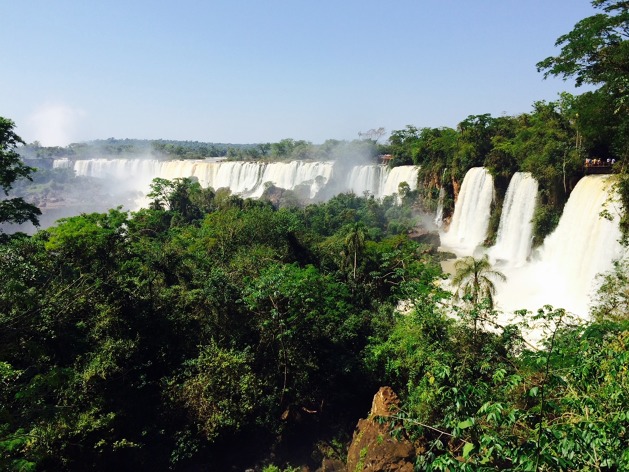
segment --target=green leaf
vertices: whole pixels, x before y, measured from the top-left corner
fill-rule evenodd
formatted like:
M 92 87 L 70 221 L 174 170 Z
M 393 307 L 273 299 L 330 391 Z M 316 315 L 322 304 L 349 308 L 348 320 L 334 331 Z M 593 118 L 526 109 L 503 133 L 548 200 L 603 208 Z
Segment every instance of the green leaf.
M 467 443 L 464 445 L 463 452 L 463 456 L 464 458 L 468 458 L 471 452 L 474 448 L 474 444 L 472 443 Z
M 458 423 L 457 427 L 460 429 L 465 429 L 470 427 L 474 424 L 472 419 L 469 419 Z

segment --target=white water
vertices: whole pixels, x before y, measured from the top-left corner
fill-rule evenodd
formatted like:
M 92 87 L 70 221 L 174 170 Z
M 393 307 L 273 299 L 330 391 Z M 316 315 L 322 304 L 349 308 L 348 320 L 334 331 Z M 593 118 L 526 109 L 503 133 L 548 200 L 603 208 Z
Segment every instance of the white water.
M 334 176 L 334 162 L 308 162 L 302 161 L 263 163 L 237 161 L 197 160 L 178 160 L 162 161 L 151 159 L 101 159 L 75 160 L 73 167 L 77 175 L 112 179 L 116 184 L 146 192 L 152 179 L 158 177 L 168 179 L 187 177 L 197 177 L 202 186 L 216 189 L 229 188 L 233 193 L 248 197 L 259 198 L 264 192 L 265 184 L 270 183 L 281 188 L 291 190 L 302 187 L 310 198 L 315 198 Z M 352 191 L 359 195 L 366 192 L 379 198 L 397 193 L 400 182 L 407 182 L 412 191 L 417 187 L 417 168 L 413 166 L 403 166 L 390 169 L 380 165 L 362 165 L 351 168 L 347 176 L 336 176 L 343 183 L 337 191 Z M 53 162 L 54 167 L 71 166 L 72 161 L 60 160 Z
M 445 189 L 440 186 L 437 206 L 436 215 L 434 221 L 437 228 L 441 228 L 443 224 L 444 201 L 445 197 Z
M 443 247 L 460 255 L 470 255 L 485 240 L 490 216 L 490 209 L 494 191 L 492 177 L 483 167 L 469 169 L 464 179 L 457 199 L 451 224 L 447 232 L 441 234 L 441 242 Z
M 489 251 L 489 256 L 494 263 L 505 264 L 512 266 L 521 266 L 526 263 L 531 251 L 533 236 L 533 229 L 532 220 L 537 198 L 538 185 L 536 180 L 528 173 L 517 172 L 513 175 L 506 193 L 502 208 L 501 216 L 495 245 Z
M 352 191 L 358 195 L 368 194 L 380 198 L 398 193 L 398 187 L 402 182 L 406 182 L 412 191 L 417 188 L 417 177 L 418 169 L 413 166 L 401 166 L 390 169 L 384 166 L 376 165 L 362 165 L 352 167 L 347 177 L 345 185 L 346 189 Z
M 375 196 L 379 198 L 385 196 L 396 194 L 401 183 L 406 182 L 409 186 L 410 190 L 416 190 L 418 174 L 419 169 L 414 166 L 400 166 L 390 169 L 386 168 L 383 172 L 383 182 Z
M 599 216 L 611 194 L 609 176 L 586 176 L 580 180 L 570 196 L 556 230 L 547 237 L 543 245 L 536 251 L 532 262 L 520 268 L 506 268 L 502 270 L 508 278 L 507 282 L 497 286 L 497 298 L 498 306 L 508 312 L 518 309 L 526 308 L 533 311 L 547 304 L 563 308 L 582 317 L 587 317 L 591 295 L 597 288 L 596 275 L 608 271 L 612 268 L 612 262 L 623 255 L 623 249 L 619 242 L 621 236 L 618 223 L 620 205 L 616 198 L 608 204 L 607 209 L 615 218 L 613 222 Z
M 70 161 L 72 160 L 65 158 L 61 158 L 63 159 L 55 159 L 53 162 L 53 169 L 73 168 L 73 161 Z

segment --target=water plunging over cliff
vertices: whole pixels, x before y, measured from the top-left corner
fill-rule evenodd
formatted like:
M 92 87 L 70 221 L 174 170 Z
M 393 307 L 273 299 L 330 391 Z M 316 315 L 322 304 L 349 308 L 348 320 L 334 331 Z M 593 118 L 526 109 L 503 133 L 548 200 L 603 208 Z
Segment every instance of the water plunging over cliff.
M 521 266 L 526 262 L 531 250 L 533 229 L 532 220 L 537 197 L 538 185 L 536 180 L 528 173 L 517 172 L 513 175 L 506 193 L 502 208 L 501 216 L 495 245 L 488 251 L 492 260 L 498 263 L 514 266 Z
M 434 221 L 436 226 L 440 229 L 442 227 L 443 221 L 444 205 L 444 201 L 446 193 L 444 188 L 440 186 L 437 206 L 436 215 Z
M 215 188 L 229 188 L 233 193 L 248 197 L 258 198 L 263 194 L 266 182 L 291 191 L 303 186 L 309 198 L 314 198 L 326 185 L 332 179 L 335 167 L 333 162 L 313 162 L 299 161 L 264 163 L 235 161 L 177 160 L 162 161 L 151 159 L 89 159 L 74 161 L 73 167 L 77 175 L 84 176 L 110 178 L 127 186 L 146 192 L 152 179 L 156 177 L 171 179 L 186 177 L 197 177 L 202 186 Z M 400 182 L 407 182 L 412 191 L 417 187 L 417 168 L 413 166 L 402 166 L 391 169 L 381 165 L 373 165 L 352 166 L 346 177 L 337 176 L 336 180 L 342 180 L 337 191 L 352 191 L 361 196 L 365 191 L 377 198 L 397 193 Z M 59 160 L 54 166 L 71 166 L 73 161 Z
M 611 222 L 600 215 L 611 193 L 610 188 L 610 178 L 606 176 L 586 176 L 580 180 L 571 194 L 556 229 L 536 252 L 531 263 L 519 268 L 507 268 L 503 271 L 508 278 L 507 282 L 497 287 L 497 300 L 501 309 L 509 311 L 524 308 L 534 310 L 546 304 L 564 308 L 581 316 L 587 316 L 590 297 L 597 287 L 596 274 L 611 270 L 613 260 L 622 256 L 624 251 L 619 242 L 621 235 L 618 225 L 619 210 L 620 206 L 616 198 L 608 204 L 607 210 L 616 218 Z
M 441 235 L 442 246 L 459 254 L 468 255 L 485 240 L 489 221 L 491 204 L 493 197 L 493 177 L 483 168 L 471 168 L 465 176 L 456 204 L 451 224 L 447 232 Z

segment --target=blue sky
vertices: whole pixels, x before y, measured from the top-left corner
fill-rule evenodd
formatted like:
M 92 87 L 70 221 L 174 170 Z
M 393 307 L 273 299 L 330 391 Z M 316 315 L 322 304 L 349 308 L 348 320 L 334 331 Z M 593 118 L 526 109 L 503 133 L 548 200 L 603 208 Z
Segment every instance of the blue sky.
M 410 124 L 420 127 L 454 126 L 470 114 L 513 115 L 529 111 L 535 100 L 555 100 L 559 91 L 582 92 L 559 79 L 543 79 L 534 64 L 555 52 L 555 39 L 571 30 L 577 21 L 596 12 L 587 0 L 277 0 L 170 0 L 110 0 L 106 2 L 70 0 L 4 1 L 0 34 L 0 115 L 15 120 L 18 132 L 28 143 L 38 139 L 43 145 L 65 145 L 70 142 L 110 138 L 173 139 L 241 143 L 278 141 L 283 138 L 304 139 L 318 144 L 327 139 L 355 139 L 361 131 L 384 126 L 387 133 Z

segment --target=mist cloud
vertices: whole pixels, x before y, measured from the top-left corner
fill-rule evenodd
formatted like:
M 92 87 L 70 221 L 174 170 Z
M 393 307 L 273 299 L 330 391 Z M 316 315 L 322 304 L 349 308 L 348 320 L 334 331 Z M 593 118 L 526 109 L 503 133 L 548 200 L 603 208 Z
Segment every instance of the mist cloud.
M 28 124 L 30 128 L 29 134 L 43 146 L 65 146 L 77 140 L 77 132 L 80 124 L 83 118 L 86 114 L 83 110 L 60 103 L 46 103 L 40 107 L 32 114 L 28 120 Z

